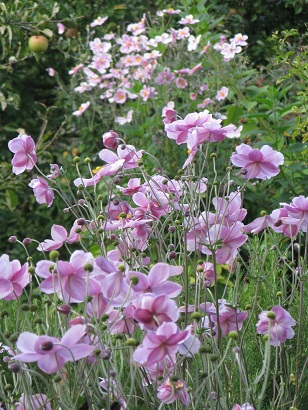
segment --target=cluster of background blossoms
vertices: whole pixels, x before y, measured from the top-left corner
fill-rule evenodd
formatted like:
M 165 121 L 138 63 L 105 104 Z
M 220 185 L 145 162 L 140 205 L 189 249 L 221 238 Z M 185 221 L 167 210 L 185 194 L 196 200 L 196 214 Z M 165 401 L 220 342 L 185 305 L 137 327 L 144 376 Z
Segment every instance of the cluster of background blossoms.
M 172 87 L 183 90 L 189 88 L 188 97 L 193 101 L 201 96 L 203 102 L 197 106 L 202 108 L 213 102 L 209 95 L 205 99 L 204 92 L 208 90 L 208 84 L 199 84 L 195 78 L 193 82 L 188 79 L 202 69 L 202 60 L 192 67 L 178 67 L 172 68 L 165 65 L 163 58 L 165 53 L 159 52 L 161 44 L 172 51 L 180 47 L 185 43 L 188 52 L 194 52 L 196 58 L 202 58 L 211 46 L 209 40 L 204 46 L 201 35 L 195 36 L 191 33 L 191 26 L 200 22 L 191 15 L 182 18 L 177 22 L 179 29 L 171 28 L 152 38 L 146 24 L 145 14 L 139 22 L 127 26 L 126 33 L 121 36 L 114 34 L 106 34 L 102 37 L 95 37 L 89 44 L 91 59 L 88 64 L 79 64 L 68 72 L 72 76 L 76 76 L 81 80 L 75 90 L 78 94 L 93 95 L 93 90 L 98 89 L 100 93 L 99 98 L 107 103 L 123 105 L 130 100 L 141 99 L 145 101 L 155 98 L 162 86 Z M 237 33 L 228 43 L 225 36 L 221 36 L 220 41 L 214 45 L 213 49 L 220 52 L 223 56 L 226 63 L 242 51 L 242 47 L 247 45 L 247 36 Z M 228 88 L 224 87 L 213 91 L 216 100 L 221 101 L 228 97 Z M 123 124 L 132 120 L 132 110 L 128 110 L 127 116 L 114 118 L 116 123 Z M 73 114 L 79 116 L 90 107 L 90 100 L 81 104 Z M 101 26 L 106 20 L 102 18 L 99 22 L 93 23 L 91 27 Z M 62 24 L 58 29 L 59 34 L 64 34 L 65 28 Z M 159 16 L 166 14 L 179 14 L 174 12 L 170 13 L 165 9 Z

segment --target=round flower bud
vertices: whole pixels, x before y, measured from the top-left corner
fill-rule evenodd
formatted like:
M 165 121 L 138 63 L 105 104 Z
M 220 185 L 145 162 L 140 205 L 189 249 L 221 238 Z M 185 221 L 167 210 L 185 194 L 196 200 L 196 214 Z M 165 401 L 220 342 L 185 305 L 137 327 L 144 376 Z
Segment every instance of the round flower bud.
M 198 312 L 193 312 L 190 317 L 192 320 L 200 321 L 202 319 L 203 315 Z
M 18 340 L 19 334 L 17 333 L 15 333 L 11 335 L 9 339 L 10 341 L 10 342 L 14 343 Z
M 133 275 L 133 276 L 130 277 L 130 281 L 133 285 L 137 285 L 139 283 L 139 279 L 138 277 Z
M 125 265 L 121 264 L 119 266 L 118 264 L 118 269 L 120 272 L 124 272 L 126 268 L 125 269 Z
M 76 222 L 77 222 L 77 225 L 82 226 L 84 225 L 86 221 L 85 220 L 84 218 L 78 218 Z
M 261 217 L 262 216 L 266 216 L 267 214 L 267 212 L 263 210 L 263 211 L 260 212 Z
M 29 266 L 28 271 L 28 272 L 30 275 L 34 275 L 35 271 L 35 268 L 33 266 Z
M 23 305 L 22 303 L 21 310 L 24 311 L 25 311 L 25 312 L 30 310 L 30 308 L 28 304 L 24 303 Z
M 13 386 L 11 384 L 7 384 L 4 386 L 4 390 L 7 391 L 12 391 L 13 390 Z
M 217 154 L 215 153 L 211 153 L 210 156 L 211 159 L 213 159 L 217 158 Z
M 38 317 L 34 319 L 34 324 L 41 325 L 43 322 L 43 320 L 39 317 Z
M 31 238 L 27 238 L 29 237 L 23 239 L 23 243 L 26 247 L 28 245 L 32 242 Z
M 57 307 L 58 312 L 64 315 L 69 315 L 71 312 L 71 307 L 68 305 L 64 305 L 66 304 L 62 305 L 61 305 Z
M 10 243 L 16 243 L 17 241 L 17 237 L 15 236 L 10 236 L 8 240 L 9 240 Z
M 80 157 L 76 156 L 73 158 L 73 162 L 76 163 L 80 162 Z
M 211 362 L 214 362 L 218 360 L 219 359 L 219 355 L 217 354 L 211 354 L 209 358 Z
M 168 256 L 170 260 L 171 258 L 171 260 L 176 258 L 177 257 L 177 253 L 175 251 L 171 251 L 171 253 L 170 251 Z
M 84 270 L 88 272 L 92 272 L 93 270 L 94 269 L 92 264 L 88 263 L 84 265 Z
M 170 233 L 174 233 L 176 231 L 176 227 L 175 226 L 171 226 L 168 228 L 168 232 Z
M 228 333 L 228 335 L 231 339 L 236 340 L 238 339 L 238 333 L 236 331 L 232 331 Z
M 30 311 L 32 312 L 36 312 L 38 310 L 38 306 L 34 304 L 31 304 L 30 307 Z
M 141 159 L 139 159 L 136 161 L 138 166 L 143 166 L 144 164 L 143 160 Z
M 21 365 L 18 363 L 13 363 L 8 366 L 8 370 L 12 372 L 13 373 L 18 373 L 21 369 Z
M 131 346 L 134 347 L 138 345 L 137 341 L 133 338 L 128 338 L 125 343 L 127 346 Z
M 101 356 L 103 360 L 107 360 L 109 359 L 111 355 L 111 351 L 107 349 L 104 349 L 103 351 L 102 349 Z
M 89 164 L 91 161 L 92 160 L 88 157 L 84 159 L 84 163 L 87 164 Z
M 56 383 L 60 383 L 62 381 L 62 377 L 58 374 L 53 377 L 53 381 Z
M 51 261 L 56 260 L 58 259 L 60 254 L 58 253 L 60 252 L 53 250 L 55 251 L 51 251 L 49 254 L 49 257 Z
M 271 311 L 269 311 L 266 316 L 268 316 L 266 317 L 272 320 L 275 320 L 276 316 L 275 312 Z
M 281 297 L 282 296 L 282 292 L 278 291 L 276 294 L 277 297 Z

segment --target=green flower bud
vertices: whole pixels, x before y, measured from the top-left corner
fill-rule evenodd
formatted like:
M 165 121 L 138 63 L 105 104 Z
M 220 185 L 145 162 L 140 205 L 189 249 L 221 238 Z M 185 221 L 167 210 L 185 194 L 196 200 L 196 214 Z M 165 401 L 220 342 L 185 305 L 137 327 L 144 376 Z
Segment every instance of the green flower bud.
M 138 345 L 138 342 L 133 338 L 128 338 L 125 343 L 128 347 L 129 346 L 134 347 Z
M 54 250 L 55 251 L 52 251 L 49 253 L 49 257 L 51 261 L 57 260 L 58 259 L 60 254 L 59 253 L 58 251 Z
M 276 316 L 275 312 L 271 311 L 270 311 L 266 314 L 267 318 L 268 318 L 272 320 L 275 320 Z
M 130 277 L 130 281 L 133 285 L 137 285 L 139 283 L 139 279 L 138 277 L 133 275 L 133 276 Z
M 231 339 L 236 340 L 238 339 L 238 333 L 235 331 L 230 331 L 228 335 Z
M 73 158 L 73 161 L 75 164 L 79 162 L 80 162 L 80 157 L 76 156 Z
M 58 374 L 53 377 L 53 381 L 56 383 L 60 383 L 62 381 L 62 377 Z
M 92 272 L 93 270 L 94 269 L 92 264 L 88 263 L 84 265 L 84 270 L 88 272 Z

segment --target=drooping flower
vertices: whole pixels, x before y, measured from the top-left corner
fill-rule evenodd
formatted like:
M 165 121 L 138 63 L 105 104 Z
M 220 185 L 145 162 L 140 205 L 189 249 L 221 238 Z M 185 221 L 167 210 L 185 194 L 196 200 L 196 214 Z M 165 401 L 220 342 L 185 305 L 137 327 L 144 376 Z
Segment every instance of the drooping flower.
M 0 258 L 0 299 L 9 300 L 15 299 L 19 297 L 26 286 L 29 282 L 30 278 L 28 271 L 28 263 L 25 263 L 22 267 L 18 260 L 10 261 L 9 256 L 4 253 Z
M 269 311 L 264 311 L 259 314 L 259 320 L 256 325 L 258 333 L 264 335 L 269 333 L 270 339 L 270 344 L 274 346 L 278 346 L 283 343 L 288 339 L 292 339 L 295 333 L 292 327 L 296 325 L 295 320 L 291 316 L 285 309 L 278 305 L 274 307 Z
M 32 362 L 37 362 L 39 368 L 44 372 L 50 374 L 61 370 L 66 362 L 70 362 L 79 360 L 87 356 L 93 352 L 95 347 L 85 343 L 79 343 L 86 333 L 86 325 L 75 325 L 68 330 L 64 335 L 61 340 L 50 336 L 38 336 L 29 332 L 24 332 L 20 334 L 16 344 L 17 348 L 21 353 L 14 356 L 12 359 L 27 363 Z
M 46 203 L 49 208 L 52 204 L 54 199 L 54 194 L 53 189 L 49 186 L 47 181 L 44 178 L 40 177 L 36 177 L 38 178 L 32 180 L 29 184 L 30 187 L 33 188 L 34 194 L 38 203 L 42 204 Z
M 236 153 L 232 153 L 231 160 L 232 164 L 238 167 L 242 167 L 241 173 L 244 179 L 249 179 L 256 178 L 260 179 L 265 180 L 277 175 L 280 171 L 279 172 L 278 166 L 283 164 L 284 160 L 284 156 L 280 152 L 273 150 L 270 146 L 266 145 L 260 149 L 254 149 L 250 146 L 245 144 L 240 144 L 236 149 Z
M 169 404 L 173 403 L 174 401 L 178 399 L 186 406 L 188 406 L 190 402 L 190 397 L 187 391 L 187 387 L 186 383 L 182 380 L 173 381 L 169 378 L 164 381 L 158 389 L 157 397 L 164 403 Z
M 15 138 L 8 143 L 9 150 L 15 154 L 11 162 L 13 166 L 13 172 L 18 175 L 27 170 L 32 170 L 37 160 L 35 148 L 35 144 L 31 136 L 25 135 L 20 133 L 17 138 Z

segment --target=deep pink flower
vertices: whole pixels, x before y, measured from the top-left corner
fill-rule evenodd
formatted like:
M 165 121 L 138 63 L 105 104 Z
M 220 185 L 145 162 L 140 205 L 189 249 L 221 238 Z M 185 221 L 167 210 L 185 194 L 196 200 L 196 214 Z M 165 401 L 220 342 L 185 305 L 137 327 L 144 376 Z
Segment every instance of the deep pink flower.
M 16 344 L 18 349 L 21 353 L 13 357 L 12 359 L 27 363 L 32 362 L 38 362 L 38 367 L 44 372 L 50 374 L 61 370 L 66 362 L 77 361 L 89 355 L 94 351 L 95 347 L 84 343 L 79 343 L 86 333 L 86 325 L 77 325 L 70 328 L 60 340 L 54 337 L 46 336 L 38 336 L 29 332 L 24 332 L 20 334 Z
M 144 339 L 142 344 L 135 351 L 133 355 L 134 360 L 141 365 L 145 365 L 152 366 L 152 365 L 162 361 L 166 356 L 174 358 L 179 349 L 179 345 L 185 341 L 189 336 L 190 330 L 180 331 L 176 324 L 172 322 L 165 322 L 156 331 L 156 333 L 147 334 Z
M 10 261 L 9 256 L 4 253 L 0 258 L 0 299 L 8 300 L 17 299 L 21 294 L 24 288 L 26 287 L 30 280 L 30 277 L 28 271 L 28 263 L 25 263 L 22 267 L 18 260 Z
M 34 194 L 38 203 L 41 204 L 45 204 L 45 202 L 49 208 L 52 204 L 54 199 L 54 193 L 52 188 L 50 188 L 50 187 L 45 179 L 41 177 L 32 180 L 29 184 L 30 187 L 33 188 Z
M 179 317 L 179 313 L 178 308 L 176 302 L 172 300 L 166 295 L 155 296 L 150 293 L 147 293 L 140 297 L 139 297 L 136 303 L 136 309 L 134 313 L 134 319 L 138 321 L 141 328 L 147 331 L 151 330 L 155 330 L 161 325 L 165 322 L 176 322 Z
M 292 339 L 295 333 L 291 326 L 296 326 L 296 322 L 291 316 L 285 309 L 278 305 L 272 308 L 271 311 L 264 311 L 259 314 L 259 320 L 256 326 L 258 333 L 263 335 L 268 334 L 270 335 L 270 344 L 274 346 L 278 346 L 286 341 L 286 339 Z M 271 314 L 274 314 L 275 318 L 272 318 Z
M 232 164 L 238 167 L 242 167 L 241 173 L 244 179 L 249 179 L 256 178 L 264 180 L 276 176 L 280 172 L 278 166 L 283 164 L 284 160 L 284 156 L 277 151 L 273 150 L 270 146 L 266 145 L 261 148 L 261 150 L 257 149 L 253 149 L 251 146 L 244 144 L 240 144 L 236 149 L 236 153 L 232 153 L 231 160 Z
M 11 162 L 13 166 L 13 172 L 18 175 L 27 170 L 32 170 L 37 160 L 35 149 L 35 144 L 31 136 L 25 135 L 20 133 L 17 138 L 15 138 L 8 143 L 9 150 L 15 154 Z
M 176 381 L 172 381 L 169 377 L 168 379 L 164 381 L 160 387 L 158 388 L 158 392 L 157 397 L 164 403 L 169 404 L 173 403 L 177 398 L 187 407 L 190 402 L 190 397 L 186 390 L 187 386 L 185 382 L 181 380 Z

